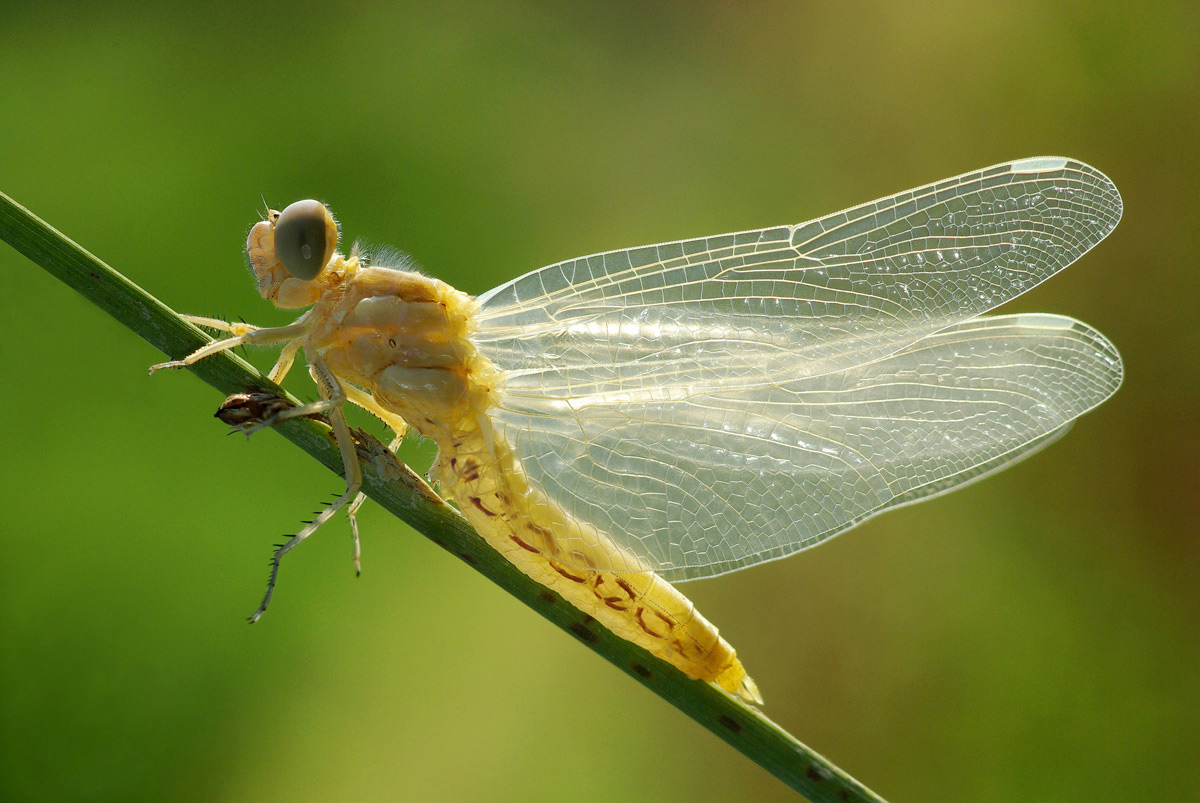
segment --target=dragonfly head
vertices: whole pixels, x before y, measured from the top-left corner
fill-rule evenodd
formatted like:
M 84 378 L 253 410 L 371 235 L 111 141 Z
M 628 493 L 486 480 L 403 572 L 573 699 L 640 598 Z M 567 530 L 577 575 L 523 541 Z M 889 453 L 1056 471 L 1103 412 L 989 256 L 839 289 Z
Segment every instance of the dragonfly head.
M 346 262 L 336 251 L 338 240 L 338 226 L 329 208 L 316 200 L 302 200 L 291 204 L 282 211 L 268 210 L 267 218 L 253 226 L 247 239 L 247 254 L 261 295 L 281 309 L 296 309 L 312 305 L 330 285 L 340 280 L 331 268 Z

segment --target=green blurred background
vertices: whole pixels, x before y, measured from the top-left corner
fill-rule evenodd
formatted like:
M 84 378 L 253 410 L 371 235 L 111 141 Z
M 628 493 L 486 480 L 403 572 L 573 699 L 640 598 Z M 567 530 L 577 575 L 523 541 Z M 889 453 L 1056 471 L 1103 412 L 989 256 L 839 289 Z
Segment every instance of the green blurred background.
M 1126 357 L 1126 386 L 1060 443 L 1021 466 L 948 498 L 893 513 L 807 554 L 685 589 L 744 656 L 778 722 L 891 801 L 1053 801 L 1200 800 L 1195 766 L 1200 738 L 1200 489 L 1199 160 L 1200 18 L 1193 4 L 994 3 L 913 6 L 487 4 L 254 6 L 29 4 L 0 10 L 0 187 L 178 310 L 271 324 L 289 320 L 257 297 L 239 252 L 261 205 L 317 196 L 333 205 L 348 236 L 407 249 L 428 271 L 473 294 L 551 261 L 617 247 L 793 222 L 1002 160 L 1048 153 L 1081 158 L 1111 175 L 1126 199 L 1124 223 L 1092 255 L 1008 308 L 1068 313 L 1099 327 Z M 271 613 L 255 628 L 243 622 L 262 594 L 270 545 L 339 487 L 337 479 L 274 434 L 230 438 L 211 416 L 221 396 L 186 373 L 145 378 L 160 354 L 6 246 L 0 246 L 0 391 L 5 503 L 0 519 L 0 796 L 7 800 L 789 800 L 782 784 L 439 549 L 369 504 L 362 514 L 365 574 L 354 581 L 344 520 L 289 556 Z M 405 452 L 424 470 L 429 448 Z M 293 389 L 313 396 L 300 372 Z

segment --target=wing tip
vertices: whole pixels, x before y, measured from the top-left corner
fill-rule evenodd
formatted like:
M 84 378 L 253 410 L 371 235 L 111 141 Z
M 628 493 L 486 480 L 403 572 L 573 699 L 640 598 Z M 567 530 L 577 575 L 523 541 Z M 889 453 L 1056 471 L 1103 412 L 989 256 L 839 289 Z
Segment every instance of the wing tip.
M 1081 416 L 1094 409 L 1113 395 L 1124 384 L 1125 368 L 1120 352 L 1110 338 L 1091 325 L 1068 316 L 1050 313 L 1017 313 L 1010 316 L 988 316 L 982 320 L 997 321 L 1008 318 L 1017 326 L 1051 330 L 1060 330 L 1065 333 L 1070 332 L 1081 342 L 1087 342 L 1095 351 L 1094 358 L 1107 369 L 1103 374 L 1110 379 L 1105 385 L 1104 393 L 1094 403 L 1078 415 Z
M 1107 219 L 1099 238 L 1103 239 L 1117 226 L 1123 214 L 1123 200 L 1115 184 L 1105 173 L 1082 161 L 1063 156 L 1037 156 L 1015 160 L 1007 164 L 1008 172 L 1017 175 L 1034 175 L 1048 172 L 1071 171 L 1088 177 L 1092 192 L 1097 196 L 1106 200 L 1102 210 L 1097 206 L 1097 211 L 1103 211 Z

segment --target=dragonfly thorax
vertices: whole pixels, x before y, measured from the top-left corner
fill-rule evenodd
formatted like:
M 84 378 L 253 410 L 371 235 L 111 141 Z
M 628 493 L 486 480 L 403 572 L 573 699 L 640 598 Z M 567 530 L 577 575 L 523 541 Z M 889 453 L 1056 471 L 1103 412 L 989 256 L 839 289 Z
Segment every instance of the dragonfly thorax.
M 339 377 L 369 391 L 383 408 L 401 417 L 424 436 L 439 440 L 452 432 L 473 428 L 479 415 L 492 404 L 494 368 L 477 353 L 468 336 L 475 305 L 471 298 L 440 281 L 417 273 L 380 267 L 363 267 L 347 279 L 342 297 L 314 328 L 305 345 L 316 350 Z

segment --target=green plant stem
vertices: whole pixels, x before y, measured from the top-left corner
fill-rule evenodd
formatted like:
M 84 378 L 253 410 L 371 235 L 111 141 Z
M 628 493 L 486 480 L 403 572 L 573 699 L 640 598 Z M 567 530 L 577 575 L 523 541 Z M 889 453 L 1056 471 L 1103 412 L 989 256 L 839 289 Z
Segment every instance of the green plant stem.
M 882 801 L 878 797 L 762 714 L 709 684 L 696 681 L 635 645 L 615 636 L 553 592 L 523 575 L 482 540 L 459 513 L 437 497 L 424 482 L 371 438 L 359 443 L 365 469 L 364 490 L 372 499 L 593 650 L 813 802 Z M 174 360 L 181 358 L 210 340 L 205 334 L 177 316 L 172 310 L 5 195 L 0 192 L 0 238 L 83 295 Z M 190 370 L 225 395 L 260 390 L 296 401 L 235 355 L 225 352 L 196 363 Z M 343 472 L 339 454 L 325 423 L 293 418 L 275 429 L 337 474 Z

